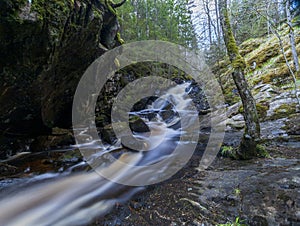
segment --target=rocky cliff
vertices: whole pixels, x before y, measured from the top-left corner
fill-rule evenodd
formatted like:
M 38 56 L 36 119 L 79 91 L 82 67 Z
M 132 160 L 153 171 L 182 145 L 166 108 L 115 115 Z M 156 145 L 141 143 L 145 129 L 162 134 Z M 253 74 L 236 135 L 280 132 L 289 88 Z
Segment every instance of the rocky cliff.
M 71 114 L 72 98 L 79 80 L 86 68 L 97 58 L 109 49 L 120 44 L 118 33 L 119 26 L 116 14 L 109 1 L 99 0 L 3 0 L 0 4 L 1 15 L 0 20 L 0 77 L 0 157 L 4 157 L 9 153 L 21 149 L 26 149 L 24 139 L 29 139 L 39 134 L 48 134 L 54 127 L 67 128 L 71 125 Z

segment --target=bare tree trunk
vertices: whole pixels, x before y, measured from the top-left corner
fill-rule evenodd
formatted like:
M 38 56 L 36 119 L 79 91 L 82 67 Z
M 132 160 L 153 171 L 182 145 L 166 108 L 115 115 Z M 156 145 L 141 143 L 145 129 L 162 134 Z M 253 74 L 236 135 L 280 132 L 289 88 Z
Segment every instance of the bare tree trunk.
M 149 17 L 148 13 L 149 15 L 148 8 L 148 0 L 145 0 L 145 4 L 146 16 L 146 36 L 148 40 L 150 35 L 149 22 Z
M 207 15 L 208 28 L 209 36 L 209 41 L 211 47 L 212 44 L 212 30 L 211 26 L 212 22 L 210 13 L 209 2 L 210 1 L 206 0 L 205 1 L 203 0 L 204 7 L 206 15 Z
M 271 21 L 267 20 L 267 24 L 268 38 L 270 34 L 270 22 Z M 269 4 L 269 2 L 265 3 L 267 4 L 266 9 L 266 14 L 269 15 L 270 2 Z
M 216 19 L 217 31 L 217 35 L 218 45 L 220 49 L 221 40 L 220 42 L 221 36 L 220 32 L 221 34 L 220 28 L 219 15 L 218 4 L 218 0 L 215 0 L 215 7 Z
M 298 55 L 297 53 L 296 46 L 295 37 L 293 28 L 292 23 L 292 18 L 290 8 L 290 1 L 288 0 L 286 0 L 286 7 L 287 23 L 289 26 L 289 35 L 290 41 L 292 52 L 293 60 L 296 72 L 298 72 L 300 71 Z
M 221 37 L 220 20 L 218 6 L 218 0 L 214 0 L 215 13 L 216 17 L 216 29 L 215 34 L 217 38 L 217 60 L 218 70 L 220 70 L 220 64 L 221 52 L 220 54 L 221 46 Z M 221 76 L 221 74 L 220 73 L 216 73 L 218 74 L 217 77 L 219 83 L 221 87 L 222 92 L 224 93 L 224 87 L 222 83 Z
M 244 116 L 246 127 L 244 135 L 240 145 L 240 148 L 238 152 L 241 158 L 246 159 L 257 156 L 257 145 L 260 139 L 260 128 L 259 119 L 257 113 L 255 100 L 252 95 L 247 82 L 244 75 L 244 71 L 246 66 L 245 62 L 243 58 L 239 53 L 239 50 L 234 37 L 231 27 L 228 13 L 227 4 L 227 0 L 219 0 L 219 6 L 221 26 L 223 31 L 223 35 L 228 54 L 233 68 L 232 76 L 237 88 L 242 101 L 243 106 L 244 110 Z
M 136 17 L 136 34 L 137 40 L 140 40 L 140 31 L 138 21 L 139 23 L 139 14 L 140 16 L 139 12 L 139 8 L 138 3 L 136 0 L 134 3 L 134 9 Z
M 155 10 L 155 17 L 154 32 L 154 40 L 157 40 L 157 35 L 156 26 L 158 23 L 158 13 L 157 4 L 157 0 L 154 0 Z

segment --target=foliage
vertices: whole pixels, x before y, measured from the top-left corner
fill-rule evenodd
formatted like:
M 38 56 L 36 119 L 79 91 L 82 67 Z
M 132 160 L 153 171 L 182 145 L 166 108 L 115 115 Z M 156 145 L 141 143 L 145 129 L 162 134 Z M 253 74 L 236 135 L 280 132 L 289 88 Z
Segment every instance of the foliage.
M 142 1 L 130 0 L 122 6 L 118 11 L 121 27 L 121 34 L 124 39 L 129 42 L 143 40 L 160 40 L 173 42 L 193 49 L 197 48 L 197 35 L 192 23 L 191 12 L 188 8 L 188 0 L 144 0 Z
M 238 216 L 235 220 L 236 221 L 232 223 L 220 224 L 217 226 L 246 226 L 246 224 L 243 224 L 242 221 L 241 222 Z
M 241 194 L 241 190 L 239 188 L 235 188 L 234 190 L 234 194 L 237 196 L 239 196 Z
M 264 35 L 268 32 L 268 26 L 267 22 L 265 18 L 260 16 L 256 11 L 256 9 L 261 11 L 268 7 L 273 8 L 272 15 L 276 13 L 276 7 L 275 3 L 265 1 L 257 0 L 233 0 L 230 7 L 231 13 L 232 28 L 236 39 L 238 44 L 239 44 L 250 38 L 256 37 L 260 37 Z
M 222 146 L 220 154 L 222 155 L 220 156 L 232 158 L 235 159 L 237 158 L 236 154 L 236 150 L 231 146 Z
M 258 154 L 259 157 L 266 158 L 271 158 L 270 154 L 268 152 L 265 147 L 266 146 L 264 146 L 260 144 L 259 143 L 256 147 Z

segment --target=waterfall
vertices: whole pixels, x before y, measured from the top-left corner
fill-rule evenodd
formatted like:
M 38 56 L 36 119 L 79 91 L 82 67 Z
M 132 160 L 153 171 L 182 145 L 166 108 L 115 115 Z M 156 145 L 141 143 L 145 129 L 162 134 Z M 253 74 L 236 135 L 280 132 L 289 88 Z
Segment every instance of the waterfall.
M 145 186 L 135 186 L 136 182 L 143 180 L 146 185 L 164 176 L 168 177 L 178 170 L 178 164 L 181 168 L 185 163 L 181 161 L 186 154 L 185 149 L 189 142 L 188 130 L 196 131 L 195 123 L 198 119 L 198 114 L 189 107 L 192 103 L 187 92 L 190 84 L 186 83 L 171 88 L 165 93 L 148 105 L 147 109 L 129 112 L 130 115 L 134 115 L 141 118 L 148 127 L 151 135 L 147 132 L 134 132 L 133 136 L 144 143 L 145 150 L 126 150 L 118 157 L 117 161 L 112 160 L 107 163 L 96 165 L 96 171 L 57 175 L 50 179 L 36 178 L 35 183 L 24 183 L 18 186 L 16 191 L 7 194 L 2 190 L 0 205 L 0 225 L 12 226 L 57 225 L 85 225 L 97 217 L 101 217 L 110 211 L 116 203 L 126 201 L 139 191 L 143 190 Z M 107 154 L 120 147 L 108 147 L 101 145 L 97 145 L 91 140 L 84 148 L 95 152 L 90 159 L 85 160 L 90 163 L 96 160 L 101 162 Z M 149 167 L 164 161 L 166 161 L 157 168 Z M 82 135 L 88 136 L 86 132 L 83 128 Z M 107 176 L 114 179 L 108 181 Z M 118 182 L 126 181 L 126 185 Z M 197 142 L 192 142 L 193 148 Z

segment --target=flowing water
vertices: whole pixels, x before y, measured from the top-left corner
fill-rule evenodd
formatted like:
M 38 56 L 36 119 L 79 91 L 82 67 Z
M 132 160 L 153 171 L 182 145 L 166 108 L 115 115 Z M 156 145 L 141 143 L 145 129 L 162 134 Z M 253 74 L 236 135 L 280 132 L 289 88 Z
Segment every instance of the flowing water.
M 9 188 L 1 190 L 0 213 L 0 225 L 31 225 L 85 225 L 96 217 L 103 216 L 118 202 L 124 202 L 138 192 L 145 188 L 143 184 L 147 185 L 168 178 L 186 164 L 182 160 L 186 155 L 185 150 L 188 146 L 195 147 L 197 140 L 190 140 L 190 133 L 200 129 L 195 127 L 198 116 L 197 112 L 188 107 L 193 103 L 186 93 L 190 84 L 182 84 L 170 89 L 159 98 L 155 100 L 145 109 L 128 113 L 129 115 L 141 118 L 150 130 L 143 132 L 133 132 L 133 137 L 143 143 L 145 147 L 140 150 L 130 150 L 123 147 L 120 140 L 113 146 L 100 144 L 89 137 L 88 128 L 79 128 L 82 136 L 87 142 L 79 147 L 82 152 L 92 153 L 79 165 L 90 164 L 96 171 L 80 173 L 70 173 L 75 166 L 61 174 L 48 173 L 31 178 L 22 179 Z M 148 167 L 162 162 L 164 163 L 154 167 Z

